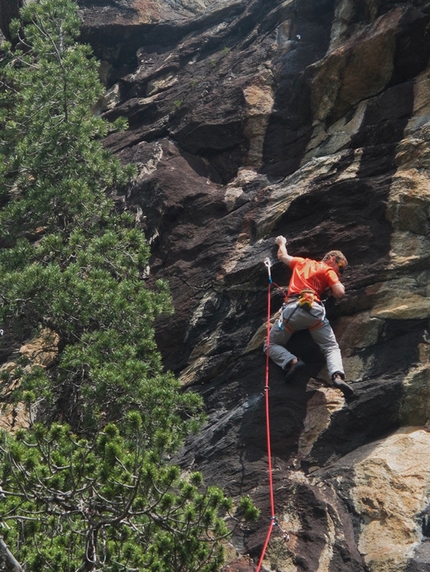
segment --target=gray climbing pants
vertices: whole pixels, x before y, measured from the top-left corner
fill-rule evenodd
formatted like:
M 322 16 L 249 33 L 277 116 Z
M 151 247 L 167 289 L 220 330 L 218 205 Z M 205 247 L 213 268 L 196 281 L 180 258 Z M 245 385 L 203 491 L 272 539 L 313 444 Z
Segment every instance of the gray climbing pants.
M 279 319 L 277 319 L 270 332 L 269 357 L 278 365 L 284 369 L 288 369 L 287 364 L 297 356 L 287 350 L 285 346 L 293 333 L 298 330 L 308 329 L 314 340 L 318 345 L 322 351 L 325 357 L 330 377 L 336 372 L 344 373 L 340 349 L 330 324 L 325 315 L 325 309 L 322 304 L 314 302 L 310 312 L 299 307 L 297 302 L 291 302 L 283 305 Z M 264 345 L 264 351 L 267 352 L 267 341 Z

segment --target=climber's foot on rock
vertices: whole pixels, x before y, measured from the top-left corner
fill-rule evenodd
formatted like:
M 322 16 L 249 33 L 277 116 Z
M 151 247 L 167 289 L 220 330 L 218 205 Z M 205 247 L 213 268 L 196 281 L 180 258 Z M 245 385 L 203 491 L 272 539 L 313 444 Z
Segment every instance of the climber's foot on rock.
M 305 363 L 302 360 L 292 359 L 287 366 L 287 372 L 285 376 L 285 381 L 288 382 L 292 381 L 300 370 L 301 370 L 305 367 Z
M 345 397 L 346 398 L 350 398 L 354 395 L 354 391 L 352 387 L 345 382 L 341 373 L 337 372 L 332 376 L 332 378 L 334 387 L 335 387 L 341 390 Z

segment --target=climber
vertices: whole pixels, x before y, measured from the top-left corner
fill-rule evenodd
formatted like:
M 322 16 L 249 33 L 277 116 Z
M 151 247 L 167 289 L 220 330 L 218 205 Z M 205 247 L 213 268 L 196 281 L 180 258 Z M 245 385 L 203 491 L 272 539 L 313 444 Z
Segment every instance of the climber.
M 282 306 L 280 316 L 271 329 L 270 334 L 269 355 L 272 360 L 287 372 L 285 379 L 289 381 L 305 366 L 304 362 L 287 350 L 285 346 L 293 333 L 298 330 L 308 329 L 325 356 L 329 373 L 335 387 L 339 388 L 346 396 L 350 396 L 354 393 L 352 388 L 344 381 L 345 377 L 340 349 L 331 326 L 325 315 L 325 308 L 321 301 L 321 296 L 326 290 L 335 298 L 340 298 L 345 294 L 345 289 L 339 278 L 348 264 L 346 257 L 339 251 L 329 251 L 320 262 L 310 259 L 290 256 L 287 251 L 285 237 L 279 235 L 275 241 L 278 246 L 278 259 L 288 266 L 292 271 L 287 295 Z M 266 342 L 264 348 L 265 353 L 268 347 Z

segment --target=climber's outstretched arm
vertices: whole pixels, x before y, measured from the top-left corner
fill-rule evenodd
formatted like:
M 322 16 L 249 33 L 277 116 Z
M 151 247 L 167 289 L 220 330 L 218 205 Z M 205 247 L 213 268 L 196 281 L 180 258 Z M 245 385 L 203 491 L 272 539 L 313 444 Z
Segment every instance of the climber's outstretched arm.
M 279 260 L 288 266 L 289 266 L 291 261 L 294 258 L 288 254 L 286 246 L 286 238 L 283 236 L 279 236 L 277 237 L 276 237 L 275 241 L 278 246 L 278 251 L 277 255 Z

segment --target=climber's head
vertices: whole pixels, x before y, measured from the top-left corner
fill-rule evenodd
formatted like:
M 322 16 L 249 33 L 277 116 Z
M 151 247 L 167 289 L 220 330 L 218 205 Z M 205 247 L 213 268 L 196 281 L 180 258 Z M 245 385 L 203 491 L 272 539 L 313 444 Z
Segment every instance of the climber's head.
M 322 261 L 331 266 L 336 270 L 338 274 L 342 274 L 347 267 L 348 266 L 348 262 L 346 258 L 342 252 L 337 250 L 333 250 L 328 252 L 323 258 Z

